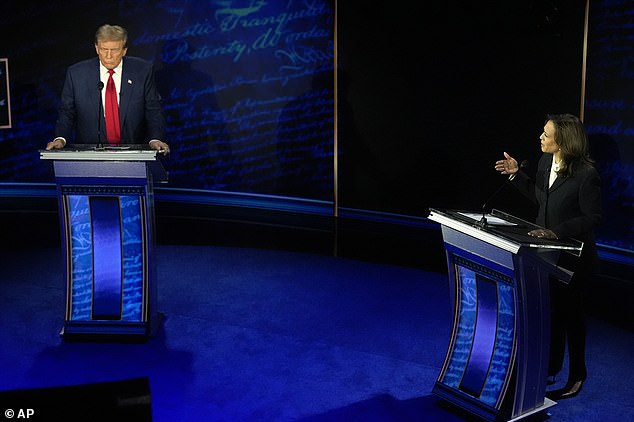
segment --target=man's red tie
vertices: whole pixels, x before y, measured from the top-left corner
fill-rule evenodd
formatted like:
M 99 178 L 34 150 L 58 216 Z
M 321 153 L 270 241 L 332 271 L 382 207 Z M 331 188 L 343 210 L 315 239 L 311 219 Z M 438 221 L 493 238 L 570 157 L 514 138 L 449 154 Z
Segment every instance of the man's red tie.
M 115 84 L 113 78 L 114 69 L 108 70 L 109 76 L 106 87 L 105 106 L 105 111 L 106 129 L 107 139 L 109 144 L 120 144 L 121 141 L 119 115 L 118 102 Z

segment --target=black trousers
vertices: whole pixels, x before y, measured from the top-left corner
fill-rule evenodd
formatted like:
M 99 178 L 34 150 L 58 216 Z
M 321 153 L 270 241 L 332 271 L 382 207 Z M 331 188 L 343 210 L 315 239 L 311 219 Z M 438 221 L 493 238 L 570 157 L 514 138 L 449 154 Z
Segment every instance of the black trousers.
M 587 379 L 587 370 L 585 362 L 586 336 L 586 326 L 584 306 L 584 298 L 585 286 L 591 279 L 594 272 L 594 266 L 591 260 L 584 262 L 583 256 L 569 284 L 564 283 L 556 279 L 550 279 L 551 321 L 551 334 L 549 364 L 549 375 L 555 375 L 562 370 L 566 347 L 568 345 L 569 365 L 568 381 L 572 382 Z

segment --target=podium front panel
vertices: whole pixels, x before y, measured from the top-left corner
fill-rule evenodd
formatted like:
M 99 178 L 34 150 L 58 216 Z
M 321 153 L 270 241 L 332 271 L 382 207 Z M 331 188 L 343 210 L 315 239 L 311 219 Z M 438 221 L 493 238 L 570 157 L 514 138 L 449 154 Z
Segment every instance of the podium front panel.
M 61 180 L 65 178 L 84 178 L 88 177 L 95 178 L 132 178 L 145 179 L 147 176 L 147 164 L 143 162 L 107 161 L 102 162 L 98 161 L 54 161 L 54 169 L 57 179 Z
M 147 245 L 145 192 L 143 187 L 103 187 L 98 195 L 92 187 L 88 195 L 82 187 L 65 187 L 62 194 L 63 214 L 67 232 L 67 265 L 68 269 L 66 321 L 95 321 L 102 320 L 144 323 L 148 318 L 146 304 L 144 300 L 148 274 L 145 253 Z
M 447 244 L 446 247 L 454 301 L 453 305 L 454 321 L 449 350 L 442 370 L 437 381 L 436 393 L 440 390 L 446 391 L 452 398 L 462 397 L 465 403 L 472 407 L 471 411 L 488 419 L 498 414 L 511 380 L 516 333 L 516 319 L 514 278 L 513 271 L 481 256 Z
M 154 208 L 153 183 L 167 181 L 167 175 L 155 151 L 139 146 L 124 146 L 117 148 L 76 145 L 60 150 L 40 151 L 40 159 L 52 161 L 56 180 L 65 266 L 66 304 L 64 324 L 61 333 L 65 339 L 143 341 L 157 329 L 160 315 L 157 311 L 157 292 L 155 280 L 154 241 Z

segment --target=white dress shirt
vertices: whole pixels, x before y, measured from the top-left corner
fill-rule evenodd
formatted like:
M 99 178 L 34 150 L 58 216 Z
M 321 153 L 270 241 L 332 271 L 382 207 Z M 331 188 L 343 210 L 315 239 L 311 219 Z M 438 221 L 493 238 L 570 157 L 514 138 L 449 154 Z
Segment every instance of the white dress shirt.
M 119 104 L 120 93 L 123 62 L 123 59 L 116 68 L 114 68 L 113 80 L 114 80 L 117 96 L 117 104 Z M 105 116 L 105 100 L 107 83 L 109 78 L 109 73 L 107 68 L 100 63 L 100 80 L 103 82 L 104 86 L 101 93 L 104 113 Z

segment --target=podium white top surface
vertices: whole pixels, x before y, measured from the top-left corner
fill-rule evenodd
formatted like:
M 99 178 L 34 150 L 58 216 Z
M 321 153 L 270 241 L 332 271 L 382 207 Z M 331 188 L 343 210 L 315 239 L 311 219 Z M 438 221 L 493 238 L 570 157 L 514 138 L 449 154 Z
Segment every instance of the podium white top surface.
M 579 255 L 584 243 L 573 240 L 555 240 L 532 238 L 527 235 L 528 230 L 540 227 L 496 210 L 485 216 L 487 222 L 483 225 L 475 218 L 483 214 L 463 212 L 450 210 L 439 210 L 431 209 L 428 218 L 445 226 L 515 254 L 523 247 L 545 250 L 564 250 Z M 515 227 L 527 233 L 521 239 L 506 230 Z
M 428 217 L 431 220 L 478 239 L 512 253 L 516 255 L 522 246 L 521 243 L 510 241 L 501 237 L 485 231 L 477 227 L 448 217 L 432 209 Z
M 107 147 L 102 149 L 88 150 L 78 150 L 68 149 L 52 150 L 48 151 L 44 150 L 40 150 L 40 159 L 47 160 L 63 160 L 86 161 L 156 161 L 158 152 L 155 150 L 143 150 L 121 147 L 114 149 Z
M 76 148 L 72 146 L 56 150 L 40 150 L 40 159 L 51 161 L 55 170 L 55 178 L 99 178 L 103 179 L 122 178 L 132 178 L 145 179 L 151 173 L 154 183 L 167 183 L 168 175 L 161 162 L 158 151 L 142 148 L 137 145 L 129 147 L 125 146 L 97 148 L 83 145 Z

